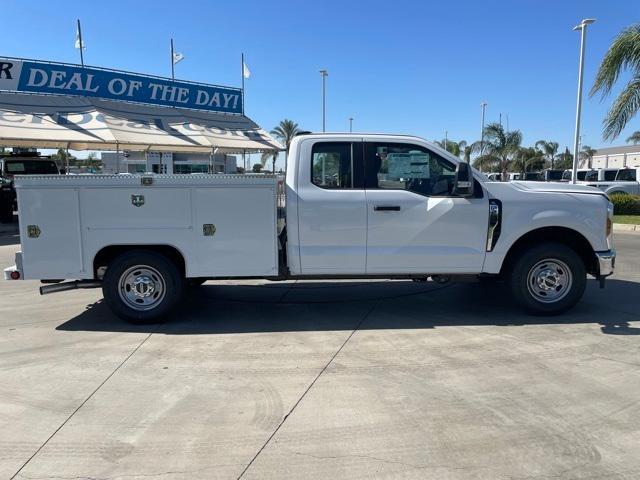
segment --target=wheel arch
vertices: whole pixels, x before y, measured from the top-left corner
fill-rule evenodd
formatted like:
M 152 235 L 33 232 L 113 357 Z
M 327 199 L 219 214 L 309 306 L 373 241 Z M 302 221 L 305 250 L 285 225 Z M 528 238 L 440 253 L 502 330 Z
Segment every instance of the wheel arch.
M 99 269 L 102 267 L 107 267 L 112 260 L 121 254 L 134 250 L 151 251 L 163 255 L 175 264 L 184 277 L 186 273 L 186 267 L 185 258 L 182 252 L 176 246 L 165 244 L 120 244 L 116 245 L 109 245 L 102 248 L 95 254 L 93 261 L 93 268 L 94 278 L 99 278 Z
M 510 268 L 521 253 L 532 246 L 548 242 L 559 243 L 569 247 L 576 251 L 584 263 L 588 273 L 597 274 L 598 270 L 598 264 L 596 255 L 594 250 L 587 238 L 579 232 L 571 228 L 558 226 L 548 226 L 535 229 L 528 232 L 519 237 L 511 246 L 508 251 L 502 264 L 500 273 L 503 274 Z

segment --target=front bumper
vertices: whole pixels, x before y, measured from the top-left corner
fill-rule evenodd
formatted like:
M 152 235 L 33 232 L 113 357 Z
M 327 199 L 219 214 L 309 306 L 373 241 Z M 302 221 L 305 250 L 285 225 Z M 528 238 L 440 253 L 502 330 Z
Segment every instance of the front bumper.
M 613 274 L 615 266 L 616 253 L 614 249 L 600 252 L 595 252 L 596 257 L 598 261 L 599 269 L 599 277 L 605 277 Z

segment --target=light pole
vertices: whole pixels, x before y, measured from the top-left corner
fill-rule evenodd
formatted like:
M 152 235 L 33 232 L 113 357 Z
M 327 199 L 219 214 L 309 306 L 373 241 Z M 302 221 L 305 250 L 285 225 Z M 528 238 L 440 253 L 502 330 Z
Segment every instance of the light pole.
M 349 132 L 352 133 L 353 129 L 352 130 L 353 122 L 353 117 L 349 117 Z
M 319 71 L 322 78 L 322 131 L 325 132 L 326 130 L 326 77 L 328 76 L 328 72 L 325 68 Z
M 484 133 L 485 115 L 485 111 L 487 106 L 487 102 L 483 102 L 480 104 L 482 113 L 481 118 L 481 136 L 480 153 L 481 158 L 483 154 L 484 142 Z
M 579 61 L 578 86 L 575 127 L 574 144 L 574 153 L 572 175 L 572 183 L 575 184 L 577 179 L 577 169 L 579 152 L 578 151 L 578 147 L 580 132 L 580 125 L 582 101 L 582 91 L 583 77 L 584 57 L 587 25 L 595 22 L 595 19 L 583 19 L 580 24 L 574 27 L 573 30 L 581 30 L 580 58 Z

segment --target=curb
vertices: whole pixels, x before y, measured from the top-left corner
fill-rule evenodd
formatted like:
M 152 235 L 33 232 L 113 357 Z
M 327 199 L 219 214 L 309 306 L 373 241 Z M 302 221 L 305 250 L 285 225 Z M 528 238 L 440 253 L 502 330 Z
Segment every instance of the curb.
M 628 232 L 640 232 L 640 225 L 632 224 L 624 224 L 614 223 L 613 226 L 613 231 Z

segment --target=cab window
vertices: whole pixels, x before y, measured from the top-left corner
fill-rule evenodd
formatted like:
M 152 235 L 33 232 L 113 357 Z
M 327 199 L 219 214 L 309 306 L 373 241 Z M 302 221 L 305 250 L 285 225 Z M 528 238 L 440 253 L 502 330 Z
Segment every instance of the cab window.
M 604 172 L 604 181 L 614 181 L 616 177 L 617 171 L 618 170 L 607 170 L 605 171 Z
M 314 185 L 327 189 L 363 189 L 362 147 L 361 142 L 319 142 L 314 144 L 312 149 L 311 180 Z
M 436 154 L 421 146 L 397 143 L 365 143 L 365 189 L 397 189 L 410 191 L 424 196 L 446 196 L 452 193 L 455 174 L 455 165 Z

